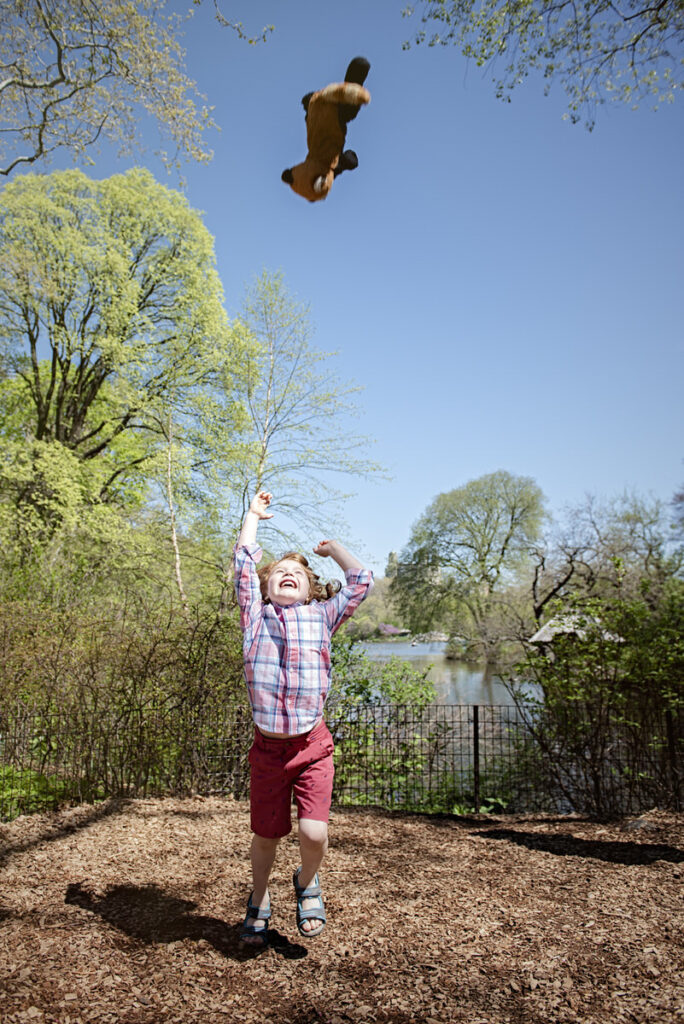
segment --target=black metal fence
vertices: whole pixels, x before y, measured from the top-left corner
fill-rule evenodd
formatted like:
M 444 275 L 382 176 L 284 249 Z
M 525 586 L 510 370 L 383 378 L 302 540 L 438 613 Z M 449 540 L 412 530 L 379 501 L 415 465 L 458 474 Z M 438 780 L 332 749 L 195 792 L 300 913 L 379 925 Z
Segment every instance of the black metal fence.
M 338 804 L 445 813 L 559 811 L 579 810 L 595 814 L 637 813 L 653 806 L 681 809 L 683 715 L 679 712 L 602 721 L 600 709 L 571 707 L 565 717 L 521 710 L 514 706 L 451 706 L 361 705 L 336 716 L 332 708 L 328 721 L 336 740 L 334 801 Z M 249 782 L 248 755 L 253 729 L 247 706 L 218 707 L 125 708 L 103 716 L 79 706 L 48 714 L 25 708 L 0 709 L 0 821 L 77 802 L 92 802 L 110 797 L 181 795 L 189 793 L 247 795 Z
M 138 797 L 171 795 L 229 793 L 240 799 L 248 793 L 249 770 L 247 759 L 253 731 L 248 707 L 238 705 L 216 709 L 129 707 L 100 716 L 96 711 L 73 707 L 57 712 L 40 712 L 23 708 L 0 710 L 0 820 L 9 820 L 20 814 L 34 813 L 73 803 L 94 802 L 111 797 Z
M 452 813 L 485 812 L 583 812 L 606 816 L 637 813 L 654 806 L 681 809 L 682 756 L 684 752 L 684 715 L 668 710 L 657 713 L 640 708 L 638 720 L 591 706 L 571 705 L 552 715 L 541 708 L 523 709 L 516 706 L 458 705 L 415 707 L 395 705 L 378 706 L 366 705 L 355 709 L 349 720 L 338 725 L 335 797 L 338 803 Z
M 521 757 L 530 738 L 524 717 L 516 706 L 464 705 L 431 705 L 421 708 L 403 705 L 365 705 L 355 709 L 349 720 L 338 725 L 335 795 L 340 804 L 366 805 L 456 813 L 506 809 L 535 810 L 558 809 L 550 795 L 522 764 Z

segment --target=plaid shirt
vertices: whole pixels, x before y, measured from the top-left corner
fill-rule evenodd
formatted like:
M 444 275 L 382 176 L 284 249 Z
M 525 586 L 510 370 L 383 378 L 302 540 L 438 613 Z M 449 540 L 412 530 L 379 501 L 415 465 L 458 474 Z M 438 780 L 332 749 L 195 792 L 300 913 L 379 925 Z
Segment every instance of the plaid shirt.
M 235 584 L 242 628 L 245 677 L 255 725 L 268 732 L 295 735 L 308 732 L 320 718 L 330 685 L 330 637 L 359 605 L 372 587 L 372 572 L 367 569 L 346 570 L 346 585 L 334 596 L 323 602 L 298 603 L 285 607 L 263 601 L 256 566 L 263 553 L 256 543 L 235 548 L 234 556 Z

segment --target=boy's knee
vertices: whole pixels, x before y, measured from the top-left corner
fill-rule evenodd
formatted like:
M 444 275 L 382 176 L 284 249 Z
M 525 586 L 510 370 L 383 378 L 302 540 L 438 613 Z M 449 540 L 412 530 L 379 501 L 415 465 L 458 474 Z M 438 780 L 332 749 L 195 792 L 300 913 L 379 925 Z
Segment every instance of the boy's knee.
M 299 835 L 300 839 L 309 844 L 321 846 L 325 845 L 328 837 L 328 826 L 326 822 L 310 819 L 301 818 L 299 821 Z

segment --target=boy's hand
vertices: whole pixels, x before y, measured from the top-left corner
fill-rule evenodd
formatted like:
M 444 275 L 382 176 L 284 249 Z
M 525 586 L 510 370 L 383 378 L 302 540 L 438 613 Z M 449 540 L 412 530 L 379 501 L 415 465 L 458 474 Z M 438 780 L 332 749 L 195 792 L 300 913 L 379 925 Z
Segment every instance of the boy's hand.
M 265 491 L 259 491 L 252 499 L 247 513 L 244 519 L 237 543 L 238 547 L 256 544 L 257 529 L 259 521 L 272 518 L 273 514 L 266 511 L 272 499 L 272 493 Z
M 317 546 L 313 549 L 315 554 L 324 557 L 331 557 L 339 566 L 345 572 L 350 569 L 363 569 L 362 564 L 356 557 L 352 555 L 336 540 L 327 539 L 319 542 Z
M 336 543 L 334 540 L 321 540 L 313 550 L 315 554 L 324 557 L 333 557 L 333 549 Z
M 260 519 L 268 519 L 273 517 L 273 514 L 266 511 L 272 500 L 272 493 L 260 490 L 253 498 L 250 504 L 249 511 L 256 515 Z

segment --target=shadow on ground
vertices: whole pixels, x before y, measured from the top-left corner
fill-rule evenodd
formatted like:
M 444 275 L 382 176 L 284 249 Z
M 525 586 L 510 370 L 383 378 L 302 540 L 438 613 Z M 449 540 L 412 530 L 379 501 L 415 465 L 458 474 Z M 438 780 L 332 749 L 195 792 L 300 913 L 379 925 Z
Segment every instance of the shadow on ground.
M 675 863 L 684 863 L 684 852 L 678 848 L 664 844 L 611 841 L 588 840 L 568 835 L 551 835 L 503 828 L 499 829 L 482 830 L 472 833 L 487 839 L 509 841 L 533 850 L 551 853 L 560 856 L 588 857 L 612 863 L 619 863 L 627 865 L 648 865 L 660 860 Z
M 239 924 L 230 925 L 220 919 L 192 913 L 197 904 L 166 893 L 156 885 L 141 886 L 125 885 L 112 886 L 102 895 L 96 895 L 86 890 L 80 882 L 68 885 L 64 902 L 76 906 L 98 916 L 130 937 L 146 943 L 168 943 L 189 939 L 193 941 L 205 940 L 224 956 L 238 960 L 249 960 L 262 953 L 261 948 L 252 948 L 239 942 L 238 931 Z M 291 942 L 275 929 L 270 929 L 268 946 L 286 959 L 301 959 L 308 954 L 303 946 Z

